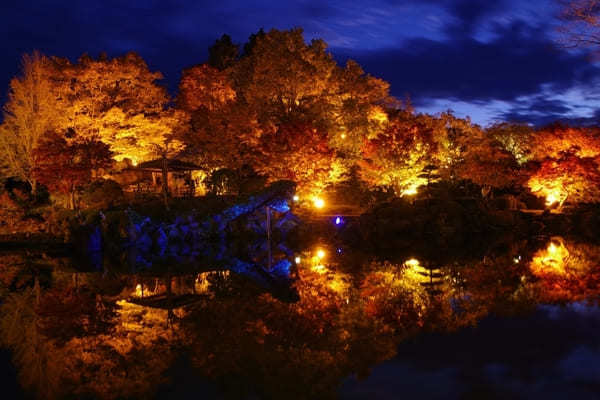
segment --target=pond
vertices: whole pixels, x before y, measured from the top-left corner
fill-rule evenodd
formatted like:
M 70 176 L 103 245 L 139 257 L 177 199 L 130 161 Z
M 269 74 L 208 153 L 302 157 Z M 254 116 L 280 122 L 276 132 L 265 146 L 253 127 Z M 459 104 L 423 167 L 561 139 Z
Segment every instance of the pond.
M 1 307 L 0 314 L 1 362 L 9 397 L 70 398 L 223 398 L 259 399 L 300 398 L 385 399 L 408 398 L 441 399 L 484 398 L 598 398 L 600 391 L 600 306 L 600 246 L 572 238 L 537 237 L 526 240 L 507 240 L 465 253 L 443 248 L 372 255 L 346 245 L 342 241 L 326 236 L 296 244 L 230 243 L 195 258 L 170 257 L 157 264 L 140 263 L 138 253 L 75 259 L 60 251 L 25 250 L 0 252 Z

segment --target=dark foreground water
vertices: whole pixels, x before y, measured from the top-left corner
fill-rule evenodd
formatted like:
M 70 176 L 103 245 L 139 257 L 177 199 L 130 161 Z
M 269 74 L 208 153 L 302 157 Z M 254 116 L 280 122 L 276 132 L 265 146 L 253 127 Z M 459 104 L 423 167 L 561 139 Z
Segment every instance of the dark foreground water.
M 466 253 L 437 248 L 426 252 L 380 255 L 366 254 L 323 239 L 293 249 L 281 244 L 270 248 L 264 243 L 221 247 L 201 256 L 181 258 L 173 250 L 159 262 L 148 264 L 148 255 L 135 253 L 91 258 L 93 262 L 40 251 L 0 252 L 0 337 L 4 350 L 0 355 L 4 393 L 10 398 L 211 398 L 273 399 L 306 398 L 389 399 L 406 398 L 435 399 L 565 399 L 600 399 L 600 246 L 556 237 L 504 243 Z

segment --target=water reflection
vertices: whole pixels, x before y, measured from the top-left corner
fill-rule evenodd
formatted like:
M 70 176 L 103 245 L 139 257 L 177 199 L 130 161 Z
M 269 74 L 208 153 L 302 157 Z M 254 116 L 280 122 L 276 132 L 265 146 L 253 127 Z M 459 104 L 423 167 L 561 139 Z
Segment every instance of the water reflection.
M 141 270 L 103 261 L 103 269 L 83 273 L 63 259 L 48 257 L 40 263 L 41 255 L 3 254 L 0 258 L 3 303 L 0 309 L 0 337 L 4 346 L 10 348 L 23 388 L 42 397 L 138 398 L 176 389 L 194 393 L 195 387 L 181 388 L 178 371 L 182 369 L 211 383 L 216 393 L 233 398 L 334 398 L 348 393 L 348 383 L 340 393 L 339 386 L 349 376 L 366 377 L 375 366 L 400 355 L 407 359 L 375 367 L 373 378 L 388 364 L 415 374 L 408 351 L 418 338 L 455 331 L 457 339 L 470 330 L 463 329 L 499 317 L 527 320 L 547 309 L 560 314 L 559 303 L 585 311 L 599 302 L 600 246 L 557 237 L 516 243 L 492 250 L 478 260 L 404 253 L 384 261 L 322 240 L 294 252 L 284 246 L 272 252 L 271 269 L 264 262 L 261 246 L 229 252 L 183 264 L 161 265 Z M 589 356 L 576 349 L 561 365 L 567 366 L 579 357 Z M 493 351 L 471 337 L 473 348 L 483 353 Z M 365 388 L 353 381 L 350 385 L 358 394 Z M 484 366 L 494 374 L 501 374 L 491 366 Z M 462 368 L 461 363 L 450 364 L 450 368 Z M 450 374 L 447 381 L 459 385 Z

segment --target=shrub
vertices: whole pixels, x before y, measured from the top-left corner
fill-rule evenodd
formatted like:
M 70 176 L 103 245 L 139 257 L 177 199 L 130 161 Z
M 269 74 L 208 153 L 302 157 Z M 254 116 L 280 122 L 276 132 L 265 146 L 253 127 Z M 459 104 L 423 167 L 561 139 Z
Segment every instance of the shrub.
M 81 195 L 81 204 L 82 208 L 106 209 L 123 203 L 124 199 L 124 195 L 122 189 L 118 183 L 111 179 L 105 180 L 103 179 L 94 181 L 82 188 Z

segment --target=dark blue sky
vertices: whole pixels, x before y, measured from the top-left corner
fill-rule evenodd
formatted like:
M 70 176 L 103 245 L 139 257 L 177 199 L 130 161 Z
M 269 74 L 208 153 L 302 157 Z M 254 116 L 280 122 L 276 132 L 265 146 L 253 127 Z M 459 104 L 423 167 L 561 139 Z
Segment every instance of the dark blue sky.
M 259 29 L 304 27 L 306 40 L 319 36 L 325 40 L 338 61 L 354 58 L 370 73 L 390 82 L 393 94 L 402 98 L 408 93 L 419 111 L 436 112 L 452 109 L 460 116 L 470 115 L 476 123 L 484 125 L 497 120 L 516 120 L 541 124 L 557 119 L 594 121 L 600 102 L 600 68 L 586 52 L 569 52 L 556 46 L 557 0 L 450 0 L 290 1 L 255 1 L 231 0 L 209 1 L 157 0 L 115 0 L 62 2 L 46 0 L 14 0 L 0 4 L 0 28 L 2 55 L 0 62 L 0 88 L 5 95 L 9 80 L 18 70 L 21 54 L 36 49 L 50 55 L 65 56 L 74 60 L 85 52 L 96 57 L 102 50 L 113 56 L 132 50 L 139 52 L 152 68 L 162 71 L 170 87 L 175 87 L 182 68 L 205 61 L 208 46 L 224 33 L 230 34 L 236 42 L 244 42 L 249 34 Z

